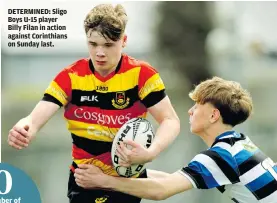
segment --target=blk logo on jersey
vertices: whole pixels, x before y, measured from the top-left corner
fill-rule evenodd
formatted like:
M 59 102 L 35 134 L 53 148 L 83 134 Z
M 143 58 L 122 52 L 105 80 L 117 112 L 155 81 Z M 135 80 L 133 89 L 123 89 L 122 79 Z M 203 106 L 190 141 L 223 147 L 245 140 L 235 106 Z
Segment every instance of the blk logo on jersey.
M 123 108 L 127 107 L 130 102 L 130 98 L 127 97 L 126 99 L 125 92 L 116 92 L 116 96 L 115 99 L 112 99 L 112 104 L 115 108 L 119 109 L 123 109 Z
M 88 101 L 95 102 L 93 101 L 98 102 L 97 96 L 92 95 L 90 96 L 81 96 L 80 102 L 81 100 L 81 102 Z

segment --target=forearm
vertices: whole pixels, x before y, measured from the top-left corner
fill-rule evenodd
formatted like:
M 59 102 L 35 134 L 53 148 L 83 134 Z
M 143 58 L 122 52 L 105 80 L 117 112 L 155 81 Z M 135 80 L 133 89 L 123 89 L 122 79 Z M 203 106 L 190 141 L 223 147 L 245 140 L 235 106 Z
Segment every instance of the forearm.
M 56 104 L 51 102 L 44 101 L 40 101 L 35 107 L 31 113 L 25 118 L 23 119 L 29 119 L 31 124 L 32 124 L 32 133 L 34 134 L 41 129 L 54 114 L 58 111 L 60 107 Z
M 164 178 L 170 176 L 170 174 L 162 171 L 153 170 L 151 169 L 147 169 L 147 177 L 150 178 Z
M 125 193 L 145 199 L 158 200 L 162 199 L 161 194 L 165 194 L 166 190 L 165 186 L 157 179 L 155 178 L 142 178 L 138 179 L 132 178 L 125 178 L 109 177 L 113 179 L 107 182 L 109 183 L 105 185 L 105 187 L 121 192 Z
M 166 148 L 173 142 L 180 131 L 180 122 L 177 116 L 172 118 L 167 118 L 162 121 L 159 126 L 156 132 L 154 141 L 153 142 L 149 149 L 150 152 L 152 156 L 152 160 L 156 158 L 160 152 L 161 152 Z
M 145 199 L 162 200 L 184 191 L 188 190 L 192 188 L 191 182 L 177 172 L 170 174 L 163 172 L 152 170 L 152 177 L 146 178 L 124 178 L 110 177 L 112 176 L 107 177 L 107 184 L 105 184 L 105 187 L 108 188 L 135 196 Z

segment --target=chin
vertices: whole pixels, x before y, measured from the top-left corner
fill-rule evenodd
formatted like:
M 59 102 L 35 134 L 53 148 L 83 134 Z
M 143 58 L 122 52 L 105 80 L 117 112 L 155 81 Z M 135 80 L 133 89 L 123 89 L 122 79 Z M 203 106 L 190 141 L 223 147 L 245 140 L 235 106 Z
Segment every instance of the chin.
M 95 69 L 102 71 L 107 71 L 109 69 L 102 66 L 97 66 L 96 64 Z
M 194 134 L 195 132 L 195 131 L 191 126 L 190 128 L 190 132 Z
M 197 135 L 202 131 L 199 129 L 195 129 L 197 128 L 190 127 L 190 132 L 193 134 Z

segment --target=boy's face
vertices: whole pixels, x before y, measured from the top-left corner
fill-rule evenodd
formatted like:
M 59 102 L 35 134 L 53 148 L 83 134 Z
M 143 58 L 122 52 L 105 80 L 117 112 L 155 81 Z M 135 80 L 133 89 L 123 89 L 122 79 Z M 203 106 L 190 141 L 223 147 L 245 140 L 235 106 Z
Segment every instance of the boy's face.
M 212 125 L 213 115 L 215 108 L 214 106 L 208 103 L 203 104 L 200 104 L 196 103 L 194 106 L 189 109 L 188 113 L 190 117 L 189 118 L 190 127 L 190 131 L 194 134 L 200 135 L 204 133 Z
M 106 37 L 106 39 L 99 33 L 96 31 L 89 31 L 88 33 L 87 40 L 89 51 L 90 57 L 92 61 L 94 67 L 96 71 L 100 72 L 108 72 L 117 66 L 119 60 L 121 56 L 123 47 L 125 44 L 124 40 L 127 38 L 123 38 L 117 41 L 113 41 Z

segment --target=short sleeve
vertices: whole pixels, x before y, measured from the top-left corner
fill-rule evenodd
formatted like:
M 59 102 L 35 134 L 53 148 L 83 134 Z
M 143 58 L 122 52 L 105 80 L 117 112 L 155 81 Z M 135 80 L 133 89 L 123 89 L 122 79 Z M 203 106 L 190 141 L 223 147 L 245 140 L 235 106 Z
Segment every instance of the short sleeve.
M 47 101 L 49 101 L 57 104 L 60 106 L 64 106 L 70 101 L 71 95 L 71 80 L 68 73 L 67 69 L 63 69 L 51 82 L 48 87 L 45 91 L 44 96 L 42 100 Z
M 139 97 L 142 103 L 148 108 L 158 103 L 159 102 L 166 96 L 164 83 L 163 82 L 158 72 L 152 67 L 148 64 L 146 63 L 142 63 L 140 72 L 139 77 L 139 82 L 138 86 L 139 92 Z
M 236 163 L 234 159 L 229 151 L 218 147 L 219 148 L 213 148 L 205 151 L 195 156 L 192 160 L 187 167 L 183 167 L 179 172 L 190 180 L 195 188 L 202 189 L 209 189 L 226 185 L 233 184 L 239 182 L 239 176 Z

